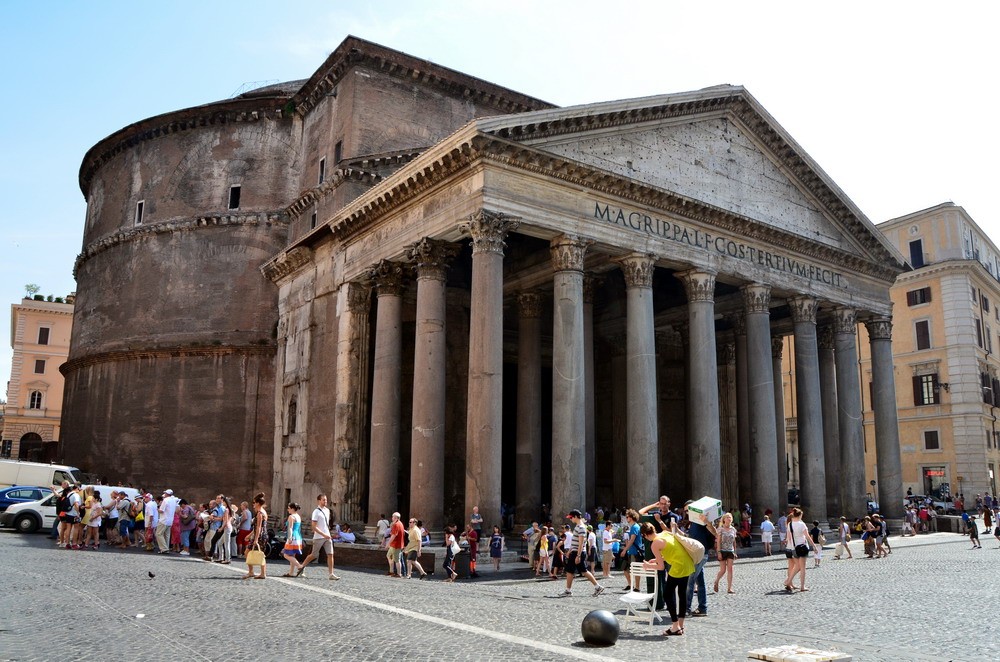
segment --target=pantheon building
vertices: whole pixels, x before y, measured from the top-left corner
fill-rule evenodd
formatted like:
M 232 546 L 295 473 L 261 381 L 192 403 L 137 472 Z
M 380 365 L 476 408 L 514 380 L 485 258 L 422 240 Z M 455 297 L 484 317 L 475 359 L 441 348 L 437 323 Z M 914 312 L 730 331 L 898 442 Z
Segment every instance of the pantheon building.
M 892 516 L 902 493 L 892 357 L 890 287 L 906 263 L 856 206 L 746 90 L 736 86 L 563 108 L 350 36 L 309 79 L 265 87 L 228 100 L 142 120 L 101 141 L 84 158 L 80 184 L 89 204 L 83 251 L 77 262 L 78 294 L 63 419 L 66 458 L 112 478 L 201 495 L 266 489 L 273 504 L 329 493 L 341 519 L 370 523 L 395 509 L 421 518 L 432 528 L 464 520 L 475 504 L 491 525 L 506 502 L 526 521 L 548 503 L 554 513 L 593 504 L 642 505 L 668 493 L 676 501 L 706 495 L 775 511 L 787 502 L 786 420 L 794 419 L 801 497 L 809 518 L 823 520 L 866 510 L 861 390 L 874 394 L 880 499 Z M 796 378 L 793 411 L 785 411 L 779 371 L 784 336 L 794 337 Z M 869 370 L 858 369 L 858 324 L 867 325 L 872 359 Z M 838 434 L 823 432 L 835 416 Z

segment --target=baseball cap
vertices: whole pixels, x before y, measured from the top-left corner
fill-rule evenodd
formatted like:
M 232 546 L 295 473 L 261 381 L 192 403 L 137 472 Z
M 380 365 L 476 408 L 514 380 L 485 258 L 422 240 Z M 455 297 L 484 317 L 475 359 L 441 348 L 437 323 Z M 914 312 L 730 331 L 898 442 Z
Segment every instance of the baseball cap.
M 172 489 L 167 489 L 163 494 L 168 496 L 172 496 L 173 494 L 173 493 Z
M 568 513 L 567 518 L 581 518 L 582 516 L 581 512 L 579 510 L 573 509 L 575 510 L 572 510 Z

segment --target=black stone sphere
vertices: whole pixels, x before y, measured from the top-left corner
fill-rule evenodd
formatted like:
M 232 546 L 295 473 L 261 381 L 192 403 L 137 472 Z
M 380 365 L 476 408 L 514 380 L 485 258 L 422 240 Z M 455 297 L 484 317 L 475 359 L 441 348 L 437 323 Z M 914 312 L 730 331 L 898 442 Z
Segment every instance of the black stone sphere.
M 611 646 L 615 644 L 620 632 L 620 625 L 614 614 L 607 610 L 594 610 L 587 614 L 583 620 L 581 628 L 584 641 L 590 645 L 599 646 Z

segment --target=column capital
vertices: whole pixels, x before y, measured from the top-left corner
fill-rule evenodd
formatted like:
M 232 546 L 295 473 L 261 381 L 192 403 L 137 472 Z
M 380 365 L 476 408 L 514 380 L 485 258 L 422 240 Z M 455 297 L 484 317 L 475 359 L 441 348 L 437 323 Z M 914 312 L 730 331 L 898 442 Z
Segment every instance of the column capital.
M 833 325 L 825 324 L 818 328 L 817 340 L 818 348 L 822 350 L 831 350 L 835 349 L 835 339 Z
M 552 239 L 550 246 L 554 271 L 576 271 L 583 272 L 586 249 L 595 242 L 588 239 L 583 239 L 577 236 L 564 234 Z
M 656 255 L 651 253 L 632 253 L 626 256 L 613 260 L 622 270 L 627 287 L 638 287 L 651 288 L 656 259 Z
M 866 321 L 865 325 L 869 335 L 870 340 L 891 340 L 892 324 L 891 317 L 877 317 Z
M 382 260 L 368 269 L 367 275 L 373 283 L 379 297 L 384 296 L 400 296 L 405 286 L 405 277 L 403 264 L 387 260 Z
M 430 279 L 442 281 L 446 280 L 446 271 L 449 263 L 459 251 L 459 246 L 449 242 L 431 239 L 426 237 L 406 248 L 407 257 L 414 265 L 418 279 Z
M 740 289 L 742 293 L 746 314 L 764 313 L 769 313 L 771 286 L 766 284 L 758 283 L 744 284 Z
M 726 316 L 726 318 L 732 325 L 734 334 L 737 336 L 746 336 L 747 333 L 746 328 L 746 315 L 742 312 L 738 312 Z
M 348 312 L 355 314 L 360 313 L 367 313 L 369 310 L 371 288 L 366 284 L 355 281 L 350 281 L 344 284 L 346 288 L 346 303 Z
M 795 323 L 805 322 L 815 324 L 818 304 L 817 300 L 811 297 L 805 296 L 796 296 L 788 299 L 787 303 L 790 309 L 792 318 Z
M 482 209 L 468 217 L 466 221 L 459 226 L 462 231 L 472 237 L 472 253 L 494 253 L 502 255 L 505 247 L 504 239 L 507 233 L 516 229 L 520 224 L 520 219 L 501 213 Z
M 583 289 L 583 300 L 584 304 L 592 304 L 594 301 L 594 292 L 596 288 L 603 284 L 605 277 L 602 275 L 596 274 L 592 272 L 584 272 Z
M 855 335 L 856 331 L 857 321 L 856 310 L 842 306 L 834 309 L 833 314 L 833 323 L 834 333 L 838 335 L 843 334 Z
M 676 273 L 674 275 L 683 282 L 689 302 L 714 302 L 714 294 L 716 271 L 707 269 L 698 268 Z
M 773 359 L 781 359 L 783 354 L 784 342 L 784 338 L 781 336 L 771 336 L 771 353 Z
M 542 307 L 542 297 L 540 293 L 536 291 L 525 291 L 517 293 L 517 299 L 519 314 L 520 318 L 537 318 L 541 317 Z

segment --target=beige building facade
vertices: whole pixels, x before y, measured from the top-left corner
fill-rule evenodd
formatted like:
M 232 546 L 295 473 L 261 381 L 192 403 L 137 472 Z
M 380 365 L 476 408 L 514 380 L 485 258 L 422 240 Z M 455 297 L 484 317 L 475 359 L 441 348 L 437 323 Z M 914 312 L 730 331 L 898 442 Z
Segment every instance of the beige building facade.
M 35 461 L 53 461 L 61 458 L 60 433 L 64 380 L 59 368 L 68 356 L 74 307 L 72 295 L 66 299 L 70 302 L 40 301 L 27 298 L 11 306 L 11 343 L 13 350 L 11 375 L 7 387 L 7 400 L 3 422 L 0 451 L 3 456 Z
M 896 329 L 894 347 L 903 485 L 915 494 L 930 494 L 941 499 L 963 493 L 969 503 L 976 494 L 997 493 L 996 471 L 1000 468 L 1000 426 L 996 425 L 1000 396 L 1000 287 L 1000 250 L 963 208 L 950 202 L 878 224 L 879 231 L 907 258 L 913 270 L 900 275 L 891 291 Z M 876 454 L 866 452 L 866 472 L 869 480 L 879 480 Z M 872 415 L 866 399 L 866 440 L 872 436 Z M 871 370 L 866 353 L 860 366 L 866 383 Z

